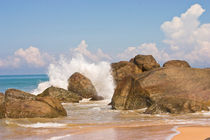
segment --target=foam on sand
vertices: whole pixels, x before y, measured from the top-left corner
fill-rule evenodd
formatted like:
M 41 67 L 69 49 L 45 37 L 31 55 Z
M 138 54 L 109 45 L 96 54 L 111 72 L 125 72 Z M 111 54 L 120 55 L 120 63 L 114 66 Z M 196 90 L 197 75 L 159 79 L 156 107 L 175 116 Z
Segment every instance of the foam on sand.
M 51 123 L 53 122 L 47 123 L 43 123 L 37 122 L 39 123 L 29 124 L 20 124 L 18 123 L 17 125 L 22 127 L 31 128 L 61 128 L 67 126 L 66 124 L 56 123 Z
M 60 136 L 50 137 L 52 138 L 46 139 L 49 140 L 60 140 L 71 136 L 69 133 L 68 135 Z
M 174 126 L 171 130 L 171 131 L 175 132 L 167 137 L 166 136 L 166 140 L 170 140 L 175 136 L 180 134 L 181 133 L 177 130 L 178 126 Z

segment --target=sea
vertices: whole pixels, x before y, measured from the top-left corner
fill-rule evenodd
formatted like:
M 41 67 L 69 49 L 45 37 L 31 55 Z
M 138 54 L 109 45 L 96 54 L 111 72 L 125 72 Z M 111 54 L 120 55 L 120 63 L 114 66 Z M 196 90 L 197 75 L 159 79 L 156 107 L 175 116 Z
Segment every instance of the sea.
M 155 140 L 171 140 L 174 136 L 180 133 L 175 129 L 182 126 L 210 126 L 210 112 L 202 112 L 176 115 L 168 114 L 158 114 L 156 115 L 142 114 L 146 108 L 137 110 L 113 110 L 109 104 L 115 88 L 116 86 L 111 75 L 110 63 L 106 62 L 89 62 L 79 55 L 73 58 L 69 59 L 62 58 L 57 62 L 49 65 L 48 72 L 45 74 L 31 75 L 0 75 L 0 92 L 4 92 L 9 88 L 19 89 L 30 93 L 36 95 L 40 93 L 48 87 L 51 86 L 55 86 L 67 89 L 67 79 L 75 72 L 80 72 L 90 79 L 96 88 L 98 94 L 105 97 L 105 100 L 99 101 L 90 101 L 87 99 L 80 101 L 80 103 L 62 103 L 67 112 L 67 116 L 58 118 L 21 118 L 17 119 L 5 118 L 0 120 L 0 140 Z
M 6 90 L 12 88 L 18 89 L 21 90 L 28 92 L 30 92 L 37 88 L 38 84 L 49 80 L 49 79 L 48 75 L 44 74 L 36 74 L 32 75 L 0 75 L 0 92 L 5 93 Z

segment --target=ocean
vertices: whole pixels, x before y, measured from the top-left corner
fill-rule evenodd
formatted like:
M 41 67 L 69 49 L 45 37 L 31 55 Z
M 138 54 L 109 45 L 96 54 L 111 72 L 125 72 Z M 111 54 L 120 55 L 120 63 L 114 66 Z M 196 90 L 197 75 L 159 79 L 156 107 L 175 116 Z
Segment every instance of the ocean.
M 37 88 L 40 83 L 44 82 L 49 80 L 49 77 L 45 74 L 38 74 L 34 75 L 0 75 L 0 92 L 4 93 L 7 89 L 12 88 L 18 89 L 21 90 L 28 92 L 30 92 Z

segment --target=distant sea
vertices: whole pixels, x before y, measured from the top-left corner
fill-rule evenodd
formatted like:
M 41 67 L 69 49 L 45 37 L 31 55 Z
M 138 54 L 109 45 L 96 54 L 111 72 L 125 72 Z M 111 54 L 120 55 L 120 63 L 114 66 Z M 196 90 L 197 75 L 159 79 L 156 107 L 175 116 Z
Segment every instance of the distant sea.
M 42 82 L 47 81 L 49 80 L 48 76 L 45 74 L 38 74 L 36 75 L 0 75 L 0 92 L 4 92 L 3 93 L 9 88 L 13 88 L 18 89 L 28 92 L 29 92 L 37 88 L 38 84 Z

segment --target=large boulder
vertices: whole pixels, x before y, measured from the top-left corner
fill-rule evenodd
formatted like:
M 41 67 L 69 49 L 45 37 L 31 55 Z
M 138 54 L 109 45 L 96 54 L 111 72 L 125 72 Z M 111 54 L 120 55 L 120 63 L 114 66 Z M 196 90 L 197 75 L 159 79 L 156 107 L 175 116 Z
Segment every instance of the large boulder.
M 75 93 L 71 91 L 66 90 L 64 89 L 51 86 L 51 87 L 48 88 L 40 94 L 37 96 L 41 97 L 50 96 L 54 98 L 55 98 L 61 102 L 68 103 L 78 103 L 81 99 L 82 101 L 82 97 Z
M 124 110 L 135 109 L 144 108 L 151 105 L 149 97 L 149 94 L 144 90 L 142 88 L 139 82 L 132 76 L 128 76 L 119 82 L 115 90 L 114 94 L 112 98 L 111 104 L 113 109 Z M 146 100 L 147 99 L 149 100 Z
M 161 67 L 160 66 L 156 61 L 152 55 L 136 55 L 133 60 L 131 59 L 130 61 L 137 65 L 141 70 L 142 68 L 142 71 L 147 71 L 157 68 Z
M 98 95 L 97 94 L 97 93 L 95 88 L 92 83 L 88 78 L 81 74 L 77 72 L 72 75 L 71 76 L 68 80 L 68 90 L 73 92 L 84 98 L 91 98 Z
M 183 60 L 172 60 L 165 62 L 163 65 L 163 67 L 181 67 L 190 68 L 191 67 L 188 62 L 187 62 Z
M 145 89 L 155 101 L 158 97 L 168 96 L 172 96 L 178 98 L 178 97 L 193 100 L 204 103 L 204 104 L 209 105 L 210 105 L 210 70 L 208 69 L 187 68 L 169 67 L 167 68 L 162 68 L 155 70 L 149 71 L 141 74 L 137 78 L 141 85 L 143 89 Z
M 140 87 L 134 95 L 131 95 L 134 93 L 129 91 L 129 89 L 134 89 L 136 88 L 129 78 L 124 82 L 128 84 L 126 84 L 116 88 L 115 93 L 112 99 L 112 104 L 113 108 L 120 109 L 139 109 L 144 107 L 148 107 L 145 113 L 159 113 L 163 112 L 176 113 L 186 113 L 199 111 L 204 110 L 208 110 L 208 106 L 210 105 L 210 70 L 208 69 L 181 68 L 175 67 L 169 67 L 167 68 L 161 68 L 153 70 L 140 74 L 134 78 L 134 81 L 138 81 Z M 134 105 L 129 108 L 122 106 L 117 108 L 116 104 L 118 101 L 115 96 L 119 96 L 128 102 L 127 104 L 132 104 L 133 100 L 129 101 L 130 95 L 136 97 L 136 94 L 142 97 L 143 103 L 143 107 L 142 104 L 138 106 Z M 129 86 L 127 85 L 132 85 L 131 88 L 127 88 L 127 95 L 123 94 L 124 89 Z
M 140 69 L 134 64 L 130 62 L 126 61 L 119 61 L 121 62 L 113 63 L 111 64 L 112 70 L 112 74 L 114 79 L 116 83 L 117 86 L 117 83 L 124 79 L 126 77 L 130 75 L 133 75 L 142 73 L 142 70 Z
M 2 93 L 0 93 L 0 119 L 5 117 L 5 108 L 4 104 L 5 104 L 4 98 L 4 94 Z
M 8 89 L 5 93 L 5 107 L 6 111 L 5 112 L 5 116 L 9 118 L 29 118 L 40 117 L 51 118 L 63 116 L 66 116 L 67 114 L 65 110 L 61 104 L 58 100 L 53 98 L 49 96 L 45 97 L 37 97 L 31 94 L 15 89 Z

